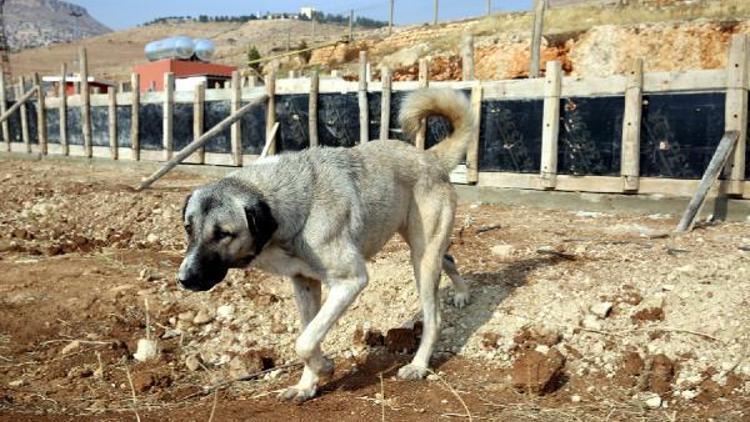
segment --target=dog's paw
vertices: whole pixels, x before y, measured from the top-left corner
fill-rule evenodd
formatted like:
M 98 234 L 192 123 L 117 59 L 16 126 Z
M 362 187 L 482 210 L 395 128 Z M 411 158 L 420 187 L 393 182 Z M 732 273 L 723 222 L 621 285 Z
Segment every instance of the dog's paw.
M 469 292 L 455 292 L 453 299 L 453 304 L 456 308 L 461 309 L 468 305 L 470 303 L 471 297 Z
M 324 363 L 323 367 L 318 375 L 319 379 L 319 382 L 326 382 L 330 380 L 335 372 L 335 368 L 334 361 L 331 359 L 324 357 Z
M 406 380 L 417 380 L 422 379 L 429 373 L 428 368 L 420 366 L 413 364 L 409 364 L 399 369 L 398 374 L 398 378 Z
M 279 394 L 278 398 L 282 401 L 295 403 L 299 404 L 311 399 L 315 396 L 317 391 L 315 387 L 309 388 L 303 388 L 296 386 L 288 388 Z

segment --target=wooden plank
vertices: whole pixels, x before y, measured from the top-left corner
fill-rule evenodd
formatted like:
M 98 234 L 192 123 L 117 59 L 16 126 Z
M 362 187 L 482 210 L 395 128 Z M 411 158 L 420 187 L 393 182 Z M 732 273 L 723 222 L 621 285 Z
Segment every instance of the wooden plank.
M 390 68 L 384 67 L 381 72 L 382 85 L 381 104 L 380 129 L 380 134 L 379 139 L 384 140 L 389 139 L 390 135 L 390 122 L 391 108 L 392 86 L 392 76 Z
M 66 156 L 69 155 L 68 137 L 67 128 L 67 94 L 66 90 L 67 68 L 65 63 L 61 63 L 61 76 L 59 88 L 59 113 L 60 141 L 62 154 Z
M 638 190 L 638 180 L 640 172 L 640 137 L 642 110 L 643 66 L 643 60 L 639 58 L 634 61 L 627 76 L 628 82 L 626 87 L 621 148 L 621 174 L 623 185 L 623 191 L 634 191 Z
M 132 96 L 131 103 L 131 137 L 132 159 L 137 161 L 140 160 L 140 149 L 139 126 L 140 95 L 140 76 L 136 73 L 131 73 L 131 92 Z
M 540 176 L 541 184 L 544 188 L 551 189 L 555 187 L 556 183 L 558 156 L 558 143 L 560 112 L 560 103 L 561 77 L 562 71 L 560 62 L 556 61 L 551 61 L 547 63 L 547 69 L 545 81 L 545 91 L 542 136 L 542 148 Z
M 717 181 L 722 170 L 727 163 L 739 137 L 739 132 L 733 131 L 727 131 L 723 136 L 702 178 L 697 190 L 692 198 L 679 223 L 676 230 L 679 232 L 683 232 L 691 230 L 694 224 L 696 216 L 698 215 L 705 201 L 707 195 L 712 185 Z
M 259 158 L 263 158 L 267 156 L 271 148 L 275 148 L 274 146 L 277 132 L 279 127 L 279 122 L 276 122 L 273 127 L 270 134 L 267 137 L 265 142 L 264 147 L 259 157 Z
M 276 75 L 275 71 L 271 71 L 265 78 L 266 90 L 266 94 L 268 97 L 267 103 L 266 130 L 266 137 L 273 137 L 273 128 L 276 121 L 275 103 L 276 87 Z M 275 142 L 268 152 L 269 155 L 274 155 L 276 152 Z
M 536 78 L 540 77 L 541 47 L 543 28 L 544 16 L 546 5 L 546 0 L 535 0 L 534 5 L 534 15 L 532 32 L 530 68 L 529 76 L 532 78 Z
M 725 132 L 734 131 L 738 133 L 738 139 L 732 156 L 724 170 L 725 177 L 729 182 L 727 194 L 735 196 L 742 195 L 743 191 L 742 183 L 745 178 L 748 113 L 748 60 L 750 60 L 748 36 L 743 34 L 733 36 L 730 46 L 727 67 L 727 88 L 725 100 Z
M 474 40 L 473 35 L 469 34 L 463 38 L 460 49 L 461 53 L 462 61 L 462 79 L 465 81 L 470 81 L 475 79 L 474 70 Z
M 231 140 L 231 148 L 235 166 L 242 166 L 242 131 L 241 120 L 237 120 L 230 128 Z M 239 71 L 232 71 L 231 94 L 231 113 L 238 111 L 241 105 L 241 87 Z
M 26 82 L 24 76 L 19 76 L 19 84 L 17 88 L 17 93 L 16 98 L 19 98 L 18 103 L 20 103 L 20 111 L 21 135 L 22 141 L 25 147 L 25 151 L 28 153 L 32 152 L 31 148 L 28 121 L 28 112 L 26 104 L 26 100 L 31 97 L 24 99 L 25 95 L 21 96 L 24 94 Z M 33 95 L 33 90 L 26 93 Z M 10 112 L 13 108 L 11 106 Z
M 42 85 L 42 81 L 39 73 L 35 72 L 33 75 L 33 82 L 36 87 L 37 95 L 37 102 L 36 106 L 37 112 L 37 134 L 40 151 L 41 154 L 45 155 L 48 153 L 47 142 L 48 142 L 47 135 L 45 100 L 45 93 Z
M 110 87 L 108 91 L 109 104 L 108 107 L 108 131 L 110 151 L 110 158 L 113 160 L 117 160 L 119 156 L 117 133 L 117 114 L 116 91 L 114 87 Z
M 36 92 L 36 87 L 32 87 L 29 91 L 22 95 L 18 94 L 16 95 L 16 99 L 13 105 L 4 112 L 0 118 L 0 122 L 6 122 L 9 117 L 17 110 L 20 108 L 25 110 L 25 104 Z M 23 87 L 19 85 L 16 88 L 17 93 Z M 23 122 L 23 114 L 21 117 Z
M 359 56 L 359 85 L 358 94 L 359 116 L 360 137 L 359 138 L 360 143 L 365 143 L 369 141 L 369 118 L 368 97 L 367 62 L 367 55 L 366 51 L 360 51 Z
M 81 47 L 79 51 L 80 77 L 80 87 L 81 91 L 80 95 L 81 101 L 81 127 L 84 144 L 85 156 L 90 158 L 93 154 L 92 145 L 92 130 L 90 106 L 90 95 L 88 81 L 88 69 L 87 52 L 85 48 Z
M 424 58 L 419 60 L 419 89 L 426 88 L 429 86 L 429 63 L 428 59 Z M 415 144 L 416 148 L 421 150 L 425 150 L 426 141 L 427 119 L 422 119 L 421 123 L 416 135 Z
M 217 124 L 201 136 L 193 141 L 175 155 L 157 171 L 147 178 L 142 181 L 137 190 L 141 190 L 148 187 L 176 166 L 212 138 L 224 130 L 254 107 L 266 100 L 266 95 L 261 94 L 257 97 Z
M 4 70 L 0 65 L 0 115 L 4 114 L 7 110 L 7 98 L 5 74 Z M 9 127 L 9 123 L 5 120 L 0 124 L 2 129 L 2 136 L 6 146 L 6 151 L 11 152 L 11 140 Z
M 478 183 L 479 163 L 479 148 L 481 116 L 482 90 L 481 82 L 477 82 L 472 89 L 471 96 L 471 109 L 475 120 L 471 138 L 470 138 L 467 150 L 466 165 L 466 182 L 472 184 Z
M 164 90 L 163 115 L 163 147 L 165 160 L 170 160 L 173 154 L 173 140 L 174 104 L 175 77 L 173 72 L 171 72 L 164 73 Z
M 308 115 L 309 119 L 308 123 L 309 129 L 309 141 L 310 147 L 317 147 L 319 144 L 318 129 L 317 125 L 318 119 L 319 74 L 317 69 L 312 71 L 310 80 L 309 103 Z
M 193 109 L 194 110 L 193 123 L 193 135 L 194 139 L 200 138 L 203 133 L 205 113 L 205 96 L 206 82 L 201 82 L 195 86 Z M 205 147 L 201 146 L 197 151 L 197 162 L 201 164 L 205 164 Z

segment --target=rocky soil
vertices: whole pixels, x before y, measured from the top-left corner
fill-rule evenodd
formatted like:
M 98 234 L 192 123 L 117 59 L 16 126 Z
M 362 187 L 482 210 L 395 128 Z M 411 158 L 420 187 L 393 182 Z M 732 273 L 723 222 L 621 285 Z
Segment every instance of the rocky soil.
M 750 222 L 703 224 L 688 235 L 672 236 L 676 215 L 633 216 L 474 204 L 460 206 L 451 250 L 471 287 L 472 303 L 462 310 L 451 305 L 451 284 L 444 280 L 442 289 L 443 329 L 435 357 L 436 371 L 425 383 L 395 381 L 395 370 L 411 356 L 421 333 L 420 313 L 405 243 L 393 239 L 369 265 L 370 284 L 327 338 L 323 349 L 337 360 L 337 375 L 316 400 L 300 407 L 275 404 L 274 392 L 298 376 L 293 344 L 299 328 L 290 286 L 283 279 L 253 270 L 235 271 L 210 293 L 178 291 L 173 280 L 185 244 L 178 215 L 188 190 L 210 179 L 178 171 L 141 194 L 130 189 L 148 171 L 132 166 L 0 159 L 0 387 L 0 419 L 85 417 L 119 419 L 131 418 L 134 410 L 162 420 L 179 420 L 198 411 L 208 413 L 217 399 L 222 420 L 311 417 L 372 420 L 387 412 L 388 420 L 430 420 L 469 413 L 478 418 L 654 420 L 719 416 L 725 420 L 746 420 L 750 394 Z M 236 377 L 251 381 L 225 383 Z

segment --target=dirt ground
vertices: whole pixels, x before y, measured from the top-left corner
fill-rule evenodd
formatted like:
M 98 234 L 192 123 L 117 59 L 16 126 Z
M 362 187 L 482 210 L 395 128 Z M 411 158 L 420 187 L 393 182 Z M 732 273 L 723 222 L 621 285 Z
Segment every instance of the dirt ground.
M 300 375 L 292 349 L 298 325 L 290 286 L 282 279 L 252 270 L 231 272 L 227 280 L 206 294 L 178 291 L 173 279 L 185 243 L 178 214 L 188 190 L 211 179 L 177 171 L 141 194 L 131 188 L 148 172 L 124 166 L 61 161 L 31 161 L 0 157 L 0 421 L 125 420 L 196 421 L 269 420 L 413 421 L 440 420 L 750 420 L 750 222 L 703 224 L 690 234 L 677 237 L 669 234 L 679 215 L 633 216 L 474 204 L 460 205 L 451 252 L 472 289 L 473 303 L 460 310 L 450 304 L 451 288 L 444 280 L 442 337 L 433 361 L 436 373 L 419 383 L 396 380 L 397 368 L 408 361 L 419 335 L 419 310 L 405 244 L 393 239 L 369 265 L 370 284 L 326 341 L 324 348 L 337 362 L 336 374 L 315 399 L 302 405 L 280 404 L 274 396 Z M 144 362 L 133 359 L 140 338 L 158 341 L 158 358 Z

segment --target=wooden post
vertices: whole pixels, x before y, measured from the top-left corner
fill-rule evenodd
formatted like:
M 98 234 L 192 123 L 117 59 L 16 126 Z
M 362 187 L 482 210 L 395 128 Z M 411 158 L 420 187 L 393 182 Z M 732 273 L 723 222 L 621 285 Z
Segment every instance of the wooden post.
M 276 136 L 273 133 L 273 127 L 276 122 L 275 102 L 276 80 L 276 73 L 273 69 L 266 77 L 265 81 L 268 99 L 267 101 L 266 134 L 267 139 L 272 139 Z M 269 149 L 268 154 L 273 156 L 276 152 L 275 141 L 273 146 Z
M 193 141 L 175 155 L 157 171 L 147 178 L 144 179 L 137 188 L 137 190 L 145 189 L 172 169 L 212 138 L 223 131 L 233 123 L 240 118 L 254 107 L 266 100 L 266 95 L 261 95 L 254 98 L 247 104 L 240 108 L 236 113 L 232 113 L 201 136 Z
M 725 101 L 725 131 L 738 131 L 738 139 L 733 154 L 724 170 L 725 177 L 729 182 L 727 188 L 727 194 L 735 196 L 743 194 L 743 180 L 745 179 L 748 117 L 748 60 L 750 60 L 748 35 L 735 35 L 732 39 L 729 51 L 729 56 L 727 66 L 727 89 Z
M 429 85 L 429 63 L 428 59 L 424 58 L 419 60 L 419 88 L 427 88 Z M 426 141 L 427 119 L 423 119 L 420 125 L 420 129 L 418 131 L 416 135 L 415 144 L 416 148 L 421 150 L 425 149 Z
M 241 120 L 237 120 L 231 127 L 230 131 L 231 135 L 231 145 L 233 157 L 233 162 L 235 166 L 243 166 L 242 143 L 242 131 Z M 234 113 L 240 109 L 241 103 L 241 87 L 239 71 L 232 71 L 231 94 L 231 112 Z
M 387 140 L 390 136 L 390 120 L 391 108 L 392 86 L 392 77 L 390 68 L 384 67 L 381 72 L 382 91 L 381 98 L 380 138 L 382 140 Z
M 25 106 L 25 102 L 29 100 L 36 92 L 36 87 L 32 87 L 29 91 L 19 97 L 19 95 L 16 96 L 15 103 L 4 112 L 0 117 L 0 123 L 6 122 L 9 117 L 17 110 L 23 106 Z M 22 87 L 19 86 L 15 88 L 18 90 Z
M 163 115 L 163 147 L 165 151 L 165 160 L 171 160 L 173 153 L 173 144 L 174 94 L 175 84 L 174 73 L 170 72 L 164 73 L 164 92 Z
M 470 139 L 467 151 L 466 163 L 467 171 L 467 183 L 474 184 L 478 183 L 479 163 L 479 150 L 480 128 L 481 110 L 483 91 L 483 87 L 479 81 L 472 87 L 471 98 L 471 103 L 472 113 L 475 120 L 472 135 Z
M 0 68 L 0 115 L 5 113 L 7 109 L 7 104 L 6 85 L 5 74 L 4 69 Z M 4 141 L 6 145 L 6 150 L 11 152 L 11 141 L 10 134 L 9 125 L 7 121 L 3 121 L 1 125 L 2 129 L 2 136 Z
M 462 39 L 464 40 L 461 45 L 462 67 L 462 77 L 464 81 L 474 80 L 474 40 L 472 35 L 468 35 Z
M 388 31 L 388 36 L 392 35 L 393 26 L 394 20 L 394 1 L 396 0 L 390 0 L 389 3 L 389 10 Z
M 490 16 L 492 13 L 492 1 L 490 0 L 486 0 L 486 12 L 487 16 Z
M 205 110 L 204 112 L 206 82 L 201 82 L 195 86 L 195 93 L 193 107 L 194 112 L 193 121 L 193 139 L 199 139 L 203 134 Z M 205 164 L 205 147 L 201 146 L 197 151 L 199 164 Z
M 131 86 L 132 88 L 131 93 L 132 97 L 131 104 L 131 139 L 132 159 L 136 161 L 140 160 L 140 149 L 139 126 L 140 93 L 140 78 L 138 73 L 131 73 Z
M 27 107 L 24 100 L 21 104 L 19 114 L 20 112 L 21 134 L 22 140 L 25 146 L 27 153 L 32 153 L 31 148 L 29 132 L 28 121 L 28 116 Z M 17 88 L 17 93 L 16 97 L 18 102 L 20 100 L 25 91 L 25 79 L 23 76 L 19 76 L 19 84 Z
M 556 181 L 558 158 L 558 142 L 560 111 L 560 101 L 562 72 L 560 62 L 556 61 L 547 62 L 547 71 L 545 81 L 545 91 L 543 120 L 541 165 L 540 174 L 542 188 L 551 189 L 556 186 Z
M 89 158 L 93 156 L 92 137 L 92 130 L 90 108 L 90 95 L 88 83 L 88 74 L 87 53 L 85 48 L 81 47 L 79 51 L 80 74 L 81 100 L 81 125 L 84 144 L 85 156 Z
M 358 95 L 359 113 L 360 135 L 360 143 L 365 143 L 369 141 L 369 119 L 368 100 L 367 65 L 367 55 L 366 51 L 360 51 L 359 56 L 359 86 Z
M 624 191 L 637 191 L 639 186 L 640 163 L 640 137 L 642 110 L 643 72 L 643 60 L 639 58 L 634 61 L 627 75 L 626 81 L 624 114 L 621 147 L 621 175 Z
M 39 73 L 35 72 L 33 75 L 34 84 L 37 88 L 37 134 L 39 147 L 41 155 L 45 155 L 48 153 L 47 138 L 46 114 L 45 101 L 45 93 L 43 87 L 42 80 Z
M 433 21 L 433 25 L 437 25 L 438 21 L 439 11 L 439 0 L 434 0 L 434 10 Z
M 119 157 L 117 133 L 117 106 L 116 95 L 117 93 L 114 87 L 109 87 L 108 92 L 108 128 L 110 151 L 110 158 L 116 161 Z
M 705 201 L 705 199 L 712 185 L 717 181 L 722 169 L 728 162 L 733 149 L 736 145 L 739 135 L 738 131 L 730 131 L 725 132 L 703 176 L 696 192 L 681 219 L 676 230 L 679 232 L 684 232 L 692 229 L 696 217 L 699 213 Z
M 532 38 L 530 71 L 529 76 L 532 78 L 540 77 L 541 44 L 543 31 L 544 14 L 546 6 L 546 0 L 535 0 L 534 14 Z
M 309 127 L 309 141 L 310 147 L 316 147 L 319 145 L 318 130 L 317 124 L 318 120 L 318 110 L 317 112 L 318 104 L 319 82 L 319 73 L 317 69 L 312 71 L 311 76 L 309 100 L 309 119 L 308 123 Z
M 62 153 L 65 157 L 69 155 L 69 146 L 67 132 L 67 96 L 66 85 L 67 71 L 66 64 L 62 62 L 61 69 L 61 80 L 59 88 L 59 95 L 60 99 L 59 108 L 60 142 L 61 144 Z
M 350 10 L 349 21 L 349 30 L 348 41 L 351 42 L 354 40 L 353 35 L 354 15 L 354 10 Z

